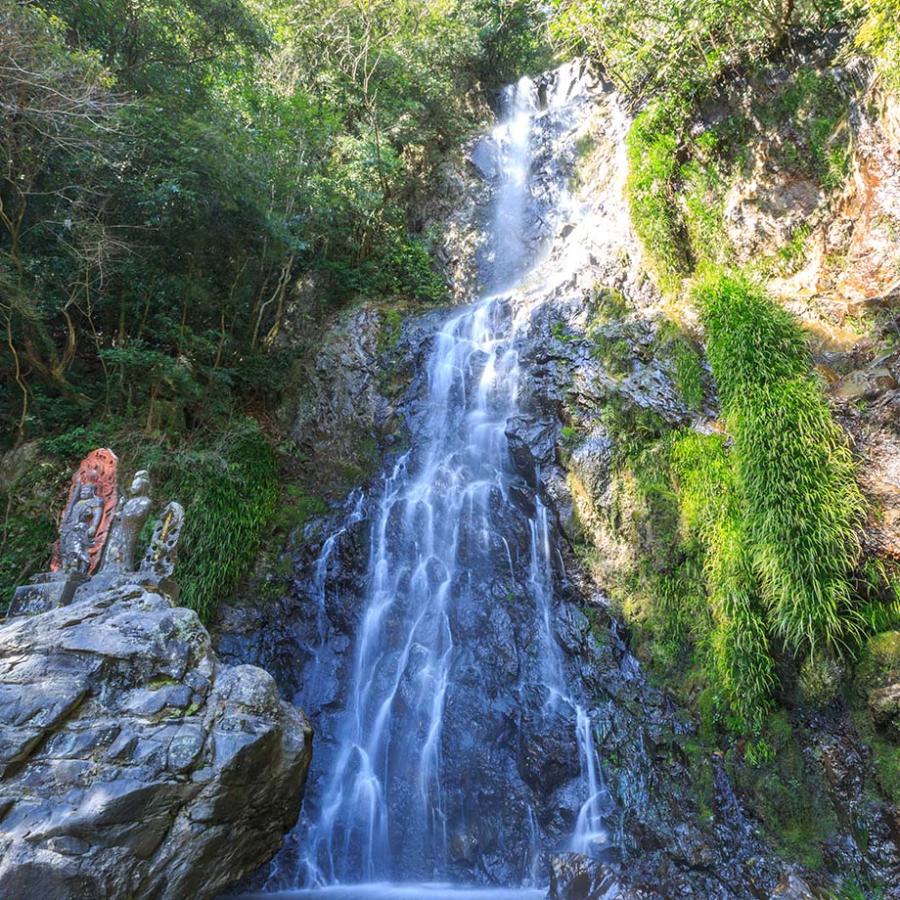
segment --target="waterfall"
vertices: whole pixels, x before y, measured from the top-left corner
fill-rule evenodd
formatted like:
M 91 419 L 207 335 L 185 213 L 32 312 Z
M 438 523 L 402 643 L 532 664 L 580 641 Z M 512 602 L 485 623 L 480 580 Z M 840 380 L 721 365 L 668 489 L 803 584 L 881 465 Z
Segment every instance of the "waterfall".
M 548 151 L 578 84 L 571 66 L 559 70 L 547 86 L 524 78 L 503 93 L 501 121 L 487 137 L 498 173 L 492 190 L 491 243 L 483 268 L 490 294 L 449 316 L 435 334 L 427 362 L 426 387 L 414 425 L 412 445 L 385 475 L 369 507 L 370 534 L 366 579 L 339 711 L 315 751 L 321 774 L 308 795 L 293 883 L 303 885 L 449 881 L 534 886 L 546 878 L 546 854 L 566 850 L 591 853 L 608 846 L 604 818 L 609 808 L 586 701 L 569 686 L 564 655 L 555 635 L 555 584 L 561 569 L 548 511 L 512 462 L 507 436 L 508 421 L 520 413 L 520 374 L 513 292 L 540 257 L 554 210 L 534 198 L 534 148 Z M 321 646 L 330 638 L 325 623 L 329 559 L 346 526 L 325 540 L 313 578 L 321 612 L 317 629 Z M 357 500 L 351 519 L 360 522 L 362 505 Z

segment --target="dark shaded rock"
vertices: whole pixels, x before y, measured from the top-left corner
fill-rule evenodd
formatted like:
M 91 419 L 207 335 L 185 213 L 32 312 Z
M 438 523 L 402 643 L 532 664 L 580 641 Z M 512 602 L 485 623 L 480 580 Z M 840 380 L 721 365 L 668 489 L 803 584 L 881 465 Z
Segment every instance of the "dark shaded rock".
M 607 864 L 579 854 L 568 853 L 554 856 L 551 860 L 548 900 L 603 900 L 603 898 L 621 896 L 615 875 Z
M 0 759 L 5 767 L 0 785 L 0 853 L 0 897 L 64 897 L 209 898 L 268 859 L 296 819 L 311 752 L 311 731 L 301 711 L 279 700 L 274 680 L 257 667 L 221 667 L 212 651 L 208 634 L 193 611 L 173 607 L 165 596 L 141 586 L 123 584 L 38 615 L 8 619 L 0 627 Z
M 77 589 L 84 584 L 87 579 L 83 574 L 61 573 L 44 573 L 33 578 L 30 583 L 16 588 L 8 613 L 9 616 L 30 615 L 38 614 L 71 602 Z

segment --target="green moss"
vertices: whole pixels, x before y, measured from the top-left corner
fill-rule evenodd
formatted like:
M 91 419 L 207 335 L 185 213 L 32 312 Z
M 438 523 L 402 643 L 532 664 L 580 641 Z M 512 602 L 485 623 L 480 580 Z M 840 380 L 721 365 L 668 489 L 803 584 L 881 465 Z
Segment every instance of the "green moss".
M 400 338 L 404 315 L 403 310 L 395 306 L 391 306 L 380 311 L 380 326 L 377 341 L 379 353 L 384 354 L 396 348 Z
M 591 293 L 590 306 L 592 316 L 591 327 L 595 328 L 623 320 L 628 313 L 628 305 L 623 295 L 619 290 L 607 288 L 601 285 L 595 285 Z
M 845 668 L 841 661 L 828 652 L 811 653 L 802 663 L 797 680 L 797 687 L 800 698 L 805 704 L 817 707 L 822 706 L 832 701 L 840 694 L 846 673 Z
M 566 324 L 562 321 L 558 321 L 553 323 L 550 329 L 550 332 L 553 338 L 564 343 L 569 343 L 576 337 L 567 329 Z
M 270 526 L 273 531 L 283 536 L 304 527 L 309 520 L 317 516 L 324 515 L 328 510 L 328 505 L 323 499 L 309 494 L 302 485 L 292 484 L 285 487 L 282 491 L 279 504 L 271 520 Z
M 726 756 L 730 776 L 752 811 L 761 822 L 776 850 L 786 859 L 800 862 L 814 869 L 822 866 L 822 844 L 839 828 L 824 782 L 806 771 L 802 748 L 785 711 L 770 714 L 763 725 L 761 739 L 769 750 L 756 765 L 748 765 L 735 750 Z
M 581 186 L 590 181 L 591 159 L 597 146 L 597 139 L 593 133 L 588 132 L 579 136 L 575 143 L 575 166 L 570 185 L 570 190 L 577 191 Z
M 614 445 L 613 452 L 616 463 L 621 463 L 638 455 L 658 439 L 669 432 L 670 428 L 660 415 L 653 408 L 639 406 L 618 394 L 607 397 L 599 412 L 600 422 L 612 438 Z
M 601 334 L 594 334 L 591 350 L 592 356 L 599 361 L 607 373 L 615 379 L 622 379 L 631 373 L 633 356 L 630 344 L 623 338 L 609 338 Z
M 783 277 L 794 273 L 800 268 L 806 257 L 806 242 L 812 230 L 810 225 L 804 223 L 794 230 L 789 240 L 777 250 L 774 266 L 768 262 L 763 267 L 764 273 L 770 271 Z
M 893 680 L 900 680 L 900 630 L 882 632 L 870 637 L 862 647 L 856 674 L 857 686 L 862 696 L 867 696 L 871 690 L 881 687 Z
M 876 729 L 864 700 L 860 699 L 851 712 L 852 718 L 860 737 L 870 749 L 877 787 L 893 804 L 900 805 L 900 746 L 885 737 Z
M 710 748 L 701 741 L 686 739 L 680 744 L 690 772 L 688 780 L 698 822 L 701 826 L 710 824 L 714 821 L 716 796 L 713 762 L 711 758 Z

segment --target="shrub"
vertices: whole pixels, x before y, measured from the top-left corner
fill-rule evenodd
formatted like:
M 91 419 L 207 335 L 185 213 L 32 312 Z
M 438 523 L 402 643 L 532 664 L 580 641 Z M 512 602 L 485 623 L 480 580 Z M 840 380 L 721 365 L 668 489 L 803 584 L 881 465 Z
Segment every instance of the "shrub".
M 254 562 L 261 538 L 276 509 L 278 490 L 276 462 L 273 451 L 254 421 L 245 420 L 227 430 L 208 447 L 176 453 L 163 467 L 166 491 L 184 505 L 186 514 L 177 574 L 182 590 L 181 602 L 197 611 L 205 621 L 209 621 L 219 600 L 235 590 Z
M 745 387 L 800 375 L 809 370 L 809 360 L 802 331 L 790 314 L 770 301 L 761 289 L 739 274 L 705 266 L 693 287 L 692 296 L 700 311 L 707 333 L 707 354 L 724 409 L 740 399 Z
M 676 437 L 671 454 L 673 474 L 677 484 L 683 535 L 700 543 L 704 557 L 704 573 L 712 623 L 708 644 L 708 665 L 714 678 L 745 731 L 757 732 L 768 705 L 775 678 L 766 627 L 758 605 L 756 581 L 747 551 L 739 500 L 736 493 L 731 461 L 725 451 L 724 437 L 717 435 L 702 435 L 687 430 Z
M 870 0 L 865 4 L 861 4 L 866 11 L 866 15 L 856 35 L 856 46 L 871 55 L 875 58 L 878 75 L 889 90 L 900 90 L 900 13 L 900 0 Z

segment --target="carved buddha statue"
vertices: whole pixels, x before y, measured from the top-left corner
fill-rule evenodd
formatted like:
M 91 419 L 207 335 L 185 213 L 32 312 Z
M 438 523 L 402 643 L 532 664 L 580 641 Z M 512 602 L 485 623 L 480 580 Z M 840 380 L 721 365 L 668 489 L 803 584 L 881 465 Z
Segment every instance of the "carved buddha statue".
M 125 500 L 120 501 L 106 546 L 100 571 L 106 573 L 130 572 L 134 570 L 134 557 L 136 544 L 140 533 L 148 517 L 151 508 L 150 487 L 150 479 L 147 471 L 141 470 L 136 473 L 130 487 L 130 496 Z
M 96 495 L 95 485 L 90 482 L 84 482 L 79 485 L 60 526 L 60 567 L 64 572 L 82 574 L 86 574 L 90 567 L 90 551 L 103 515 L 104 501 Z

